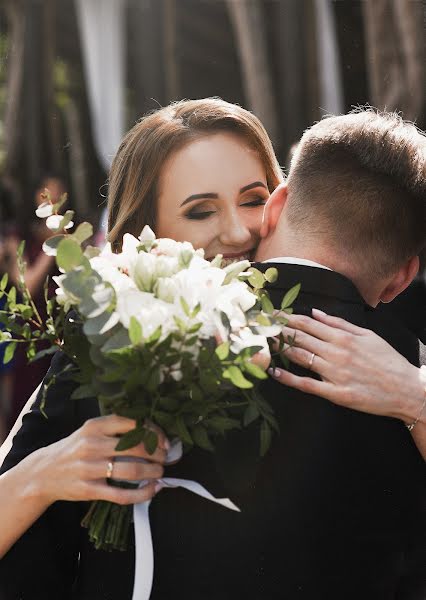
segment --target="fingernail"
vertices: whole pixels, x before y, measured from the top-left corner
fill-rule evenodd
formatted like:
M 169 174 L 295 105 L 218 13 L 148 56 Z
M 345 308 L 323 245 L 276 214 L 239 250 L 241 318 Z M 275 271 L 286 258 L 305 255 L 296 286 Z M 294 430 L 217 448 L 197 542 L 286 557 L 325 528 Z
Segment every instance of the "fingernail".
M 157 482 L 156 486 L 155 484 L 154 493 L 156 494 L 163 488 L 163 484 L 161 482 Z
M 169 452 L 171 445 L 168 439 L 166 438 L 165 437 L 164 444 L 164 448 L 167 452 L 168 450 Z
M 276 368 L 270 368 L 269 367 L 268 372 L 272 377 L 277 378 L 280 376 L 281 370 L 282 369 Z
M 314 308 L 312 309 L 312 313 L 315 317 L 315 315 L 321 316 L 326 316 L 327 313 L 319 309 Z

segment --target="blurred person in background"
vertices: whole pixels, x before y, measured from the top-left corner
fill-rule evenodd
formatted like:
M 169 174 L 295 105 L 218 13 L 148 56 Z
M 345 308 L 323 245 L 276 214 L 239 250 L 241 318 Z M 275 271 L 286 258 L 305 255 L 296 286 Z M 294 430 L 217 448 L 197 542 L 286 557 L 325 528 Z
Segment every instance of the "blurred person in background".
M 37 218 L 34 213 L 35 209 L 45 200 L 45 194 L 47 189 L 52 200 L 57 202 L 65 190 L 65 184 L 63 178 L 57 173 L 46 173 L 40 178 L 35 187 L 31 205 L 28 209 L 28 218 L 7 238 L 8 256 L 7 266 L 11 283 L 17 285 L 19 278 L 19 268 L 17 258 L 18 247 L 21 239 L 25 239 L 24 259 L 27 265 L 25 276 L 26 284 L 42 319 L 46 318 L 44 294 L 44 286 L 47 276 L 52 275 L 56 272 L 54 257 L 46 255 L 42 250 L 42 245 L 53 233 L 45 226 L 45 221 Z M 28 365 L 25 350 L 18 345 L 13 362 L 11 403 L 8 423 L 9 429 L 15 421 L 27 399 L 45 376 L 50 364 L 50 356 L 46 357 Z M 49 279 L 49 297 L 54 294 L 54 283 Z

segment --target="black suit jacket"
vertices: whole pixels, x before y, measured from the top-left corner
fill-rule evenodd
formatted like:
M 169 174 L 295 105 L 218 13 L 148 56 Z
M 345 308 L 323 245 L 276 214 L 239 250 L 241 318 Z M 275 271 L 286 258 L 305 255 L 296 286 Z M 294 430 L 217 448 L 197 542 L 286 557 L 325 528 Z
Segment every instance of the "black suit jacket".
M 358 413 L 288 388 L 270 380 L 263 387 L 263 392 L 274 408 L 281 430 L 264 460 L 259 458 L 257 425 L 221 440 L 214 454 L 195 449 L 174 466 L 167 469 L 166 475 L 197 479 L 217 496 L 229 496 L 242 509 L 239 515 L 180 490 L 163 490 L 152 502 L 150 511 L 156 562 L 152 599 L 181 598 L 203 600 L 271 599 L 342 600 L 420 600 L 426 597 L 424 537 L 426 496 L 424 463 L 404 425 L 397 420 Z M 94 550 L 79 522 L 87 509 L 86 503 L 56 502 L 0 561 L 0 596 L 1 600 L 36 599 L 122 600 L 131 599 L 135 550 L 108 553 Z M 307 315 L 314 306 L 376 331 L 417 366 L 421 347 L 416 338 L 366 305 L 350 281 L 336 273 L 311 267 L 278 264 L 279 278 L 269 291 L 277 307 L 285 291 L 300 281 L 303 287 L 294 309 Z M 66 436 L 99 412 L 95 402 L 69 400 L 72 384 L 60 381 L 51 391 L 47 403 L 48 421 L 40 413 L 38 400 L 26 418 L 2 469 L 9 469 L 32 450 Z M 62 358 L 55 359 L 51 370 L 59 371 Z

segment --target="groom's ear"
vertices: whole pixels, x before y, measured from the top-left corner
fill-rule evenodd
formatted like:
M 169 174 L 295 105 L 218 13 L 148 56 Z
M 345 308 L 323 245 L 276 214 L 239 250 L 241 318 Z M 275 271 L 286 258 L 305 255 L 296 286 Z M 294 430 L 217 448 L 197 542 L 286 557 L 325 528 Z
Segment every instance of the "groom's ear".
M 388 303 L 390 302 L 407 288 L 413 280 L 418 272 L 419 268 L 419 256 L 414 256 L 405 263 L 388 283 L 386 287 L 382 292 L 379 300 L 384 303 Z
M 288 192 L 288 188 L 287 183 L 282 183 L 275 189 L 269 198 L 264 208 L 261 228 L 260 233 L 261 238 L 264 238 L 274 230 L 277 224 L 284 206 L 287 200 Z

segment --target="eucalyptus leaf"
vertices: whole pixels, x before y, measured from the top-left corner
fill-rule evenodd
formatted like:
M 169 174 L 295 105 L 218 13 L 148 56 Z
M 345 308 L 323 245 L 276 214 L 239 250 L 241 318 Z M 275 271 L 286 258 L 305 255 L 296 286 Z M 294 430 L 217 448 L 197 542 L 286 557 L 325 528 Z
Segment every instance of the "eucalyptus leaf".
M 93 226 L 87 222 L 82 222 L 72 234 L 72 238 L 79 244 L 81 244 L 93 235 Z
M 268 268 L 264 274 L 265 280 L 269 283 L 273 283 L 277 281 L 278 275 L 278 270 L 274 267 L 272 268 Z
M 130 346 L 130 339 L 127 330 L 121 328 L 112 336 L 105 342 L 101 349 L 103 353 L 107 353 L 111 351 Z
M 83 326 L 83 331 L 86 336 L 102 336 L 112 329 L 119 321 L 119 316 L 116 312 L 108 313 L 110 312 L 105 312 L 100 315 L 96 317 L 92 318 L 86 320 Z
M 56 261 L 59 268 L 66 272 L 70 271 L 81 265 L 84 257 L 80 245 L 73 239 L 67 237 L 59 243 L 57 248 Z
M 265 278 L 262 272 L 257 269 L 253 267 L 251 268 L 250 269 L 250 275 L 248 279 L 248 281 L 252 287 L 256 289 L 260 289 L 263 288 L 265 282 Z
M 45 254 L 49 256 L 56 256 L 58 247 L 61 242 L 67 237 L 65 234 L 61 234 L 50 237 L 43 244 L 42 249 Z

